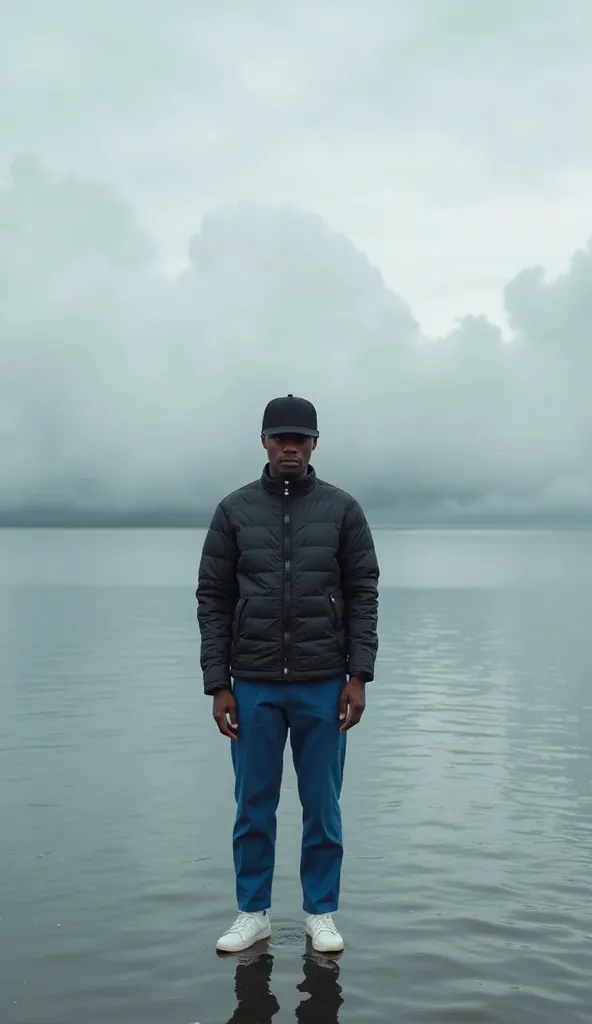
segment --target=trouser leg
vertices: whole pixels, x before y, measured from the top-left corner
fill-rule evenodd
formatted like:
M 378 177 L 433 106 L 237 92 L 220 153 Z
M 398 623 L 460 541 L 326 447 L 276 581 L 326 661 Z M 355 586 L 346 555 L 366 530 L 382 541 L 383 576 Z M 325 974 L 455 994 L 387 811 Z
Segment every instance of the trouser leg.
M 233 853 L 235 870 L 237 902 L 240 910 L 251 912 L 265 910 L 270 907 L 275 855 L 276 832 L 277 828 L 276 813 L 280 795 L 284 752 L 287 734 L 287 720 L 285 710 L 285 694 L 281 685 L 236 680 L 233 689 L 237 705 L 238 739 L 230 741 L 235 778 L 236 817 L 233 832 Z
M 299 794 L 303 812 L 303 830 L 300 867 L 304 912 L 311 914 L 331 913 L 338 909 L 343 854 L 341 813 L 339 803 L 342 785 L 346 750 L 346 734 L 340 732 L 339 704 L 345 678 L 291 686 L 287 708 L 294 764 L 297 774 Z

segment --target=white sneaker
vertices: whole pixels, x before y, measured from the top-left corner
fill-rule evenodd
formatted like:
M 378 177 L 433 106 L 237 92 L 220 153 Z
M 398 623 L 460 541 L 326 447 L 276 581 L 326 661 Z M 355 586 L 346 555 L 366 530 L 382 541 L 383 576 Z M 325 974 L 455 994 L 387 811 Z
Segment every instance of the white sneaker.
M 271 933 L 271 927 L 269 915 L 265 912 L 250 913 L 241 911 L 230 929 L 221 936 L 216 945 L 218 951 L 235 953 L 243 951 L 257 942 L 269 937 Z
M 344 941 L 337 929 L 335 925 L 331 914 L 323 914 L 319 915 L 309 915 L 306 921 L 306 931 L 312 941 L 313 950 L 324 953 L 335 952 L 341 952 L 344 948 Z

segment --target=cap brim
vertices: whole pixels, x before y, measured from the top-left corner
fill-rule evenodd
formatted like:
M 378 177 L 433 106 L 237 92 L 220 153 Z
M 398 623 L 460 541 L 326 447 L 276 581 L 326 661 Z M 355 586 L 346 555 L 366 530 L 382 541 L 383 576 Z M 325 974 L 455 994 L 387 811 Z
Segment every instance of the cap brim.
M 262 432 L 265 436 L 276 434 L 299 434 L 315 438 L 319 436 L 319 432 L 310 428 L 306 428 L 301 426 L 285 426 L 268 427 L 263 429 Z

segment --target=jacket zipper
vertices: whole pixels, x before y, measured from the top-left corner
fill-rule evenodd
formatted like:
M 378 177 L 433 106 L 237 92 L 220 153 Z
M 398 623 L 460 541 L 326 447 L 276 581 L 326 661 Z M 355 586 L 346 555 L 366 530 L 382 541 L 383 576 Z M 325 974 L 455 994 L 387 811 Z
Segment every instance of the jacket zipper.
M 291 608 L 291 524 L 288 501 L 289 495 L 289 483 L 286 479 L 284 483 L 284 613 L 282 650 L 283 654 L 283 678 L 287 679 L 289 675 Z

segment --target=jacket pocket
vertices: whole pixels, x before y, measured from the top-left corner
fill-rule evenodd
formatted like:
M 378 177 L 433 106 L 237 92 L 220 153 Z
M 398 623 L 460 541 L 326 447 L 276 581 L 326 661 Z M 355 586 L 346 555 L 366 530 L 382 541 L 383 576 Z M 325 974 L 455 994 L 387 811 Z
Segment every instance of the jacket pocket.
M 329 596 L 329 604 L 332 624 L 336 632 L 339 633 L 339 626 L 340 626 L 338 613 L 336 600 L 334 595 L 331 593 Z
M 237 602 L 233 623 L 233 641 L 236 646 L 240 634 L 240 630 L 243 620 L 248 597 L 244 596 Z
M 346 642 L 343 618 L 338 602 L 334 594 L 330 593 L 328 599 L 329 607 L 330 623 L 332 627 L 337 645 L 341 656 L 345 657 Z

